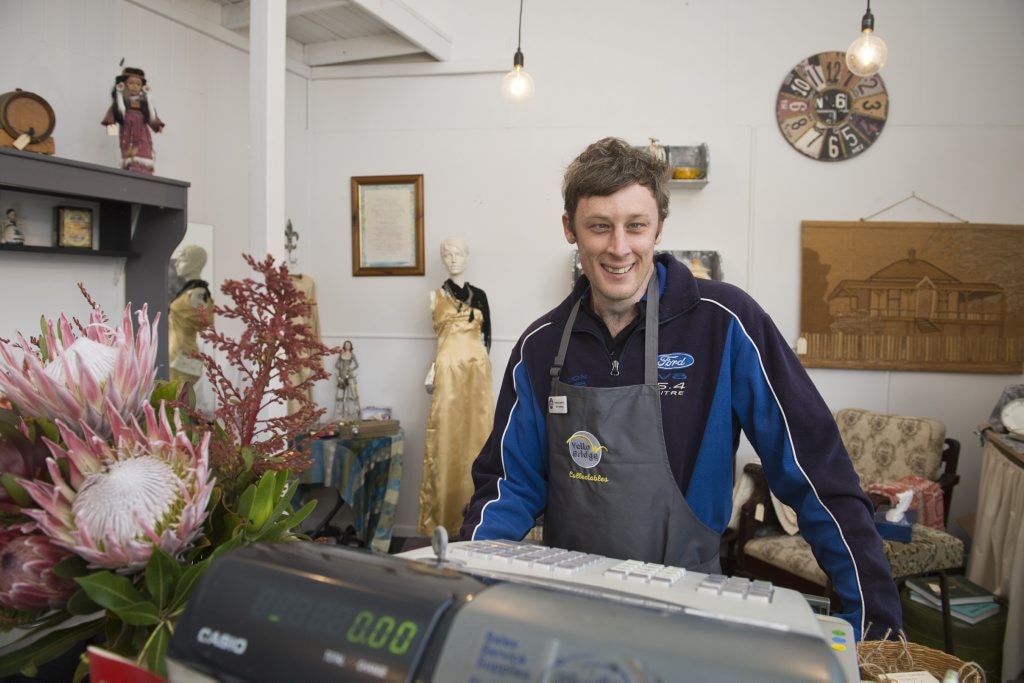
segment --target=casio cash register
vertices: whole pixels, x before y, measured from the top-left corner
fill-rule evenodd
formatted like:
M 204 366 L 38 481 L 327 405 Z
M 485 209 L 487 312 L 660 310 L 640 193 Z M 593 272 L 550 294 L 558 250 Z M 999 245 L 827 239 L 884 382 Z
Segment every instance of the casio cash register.
M 521 543 L 474 540 L 387 557 L 345 547 L 301 542 L 251 545 L 231 552 L 214 562 L 197 585 L 170 643 L 167 659 L 170 681 L 436 681 L 441 683 L 507 681 L 619 682 L 720 681 L 859 681 L 852 628 L 839 618 L 815 615 L 800 593 L 768 584 Z

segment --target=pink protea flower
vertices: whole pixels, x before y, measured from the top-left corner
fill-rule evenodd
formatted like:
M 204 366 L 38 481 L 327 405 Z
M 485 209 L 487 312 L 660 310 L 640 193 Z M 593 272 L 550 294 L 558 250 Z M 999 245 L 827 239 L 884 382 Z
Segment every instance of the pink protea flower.
M 111 405 L 106 413 L 114 435 L 110 444 L 86 425 L 81 438 L 60 420 L 57 424 L 66 449 L 47 440 L 53 456 L 46 461 L 53 485 L 40 481 L 21 481 L 22 485 L 41 509 L 22 510 L 38 523 L 38 528 L 58 545 L 83 557 L 92 566 L 131 572 L 144 566 L 156 545 L 174 557 L 188 548 L 201 531 L 214 483 L 209 474 L 209 435 L 205 435 L 197 447 L 192 444 L 176 411 L 173 430 L 162 404 L 158 418 L 151 406 L 144 406 L 145 431 L 134 417 L 126 422 Z M 69 467 L 67 479 L 61 473 L 57 459 L 67 459 Z
M 145 305 L 136 314 L 139 334 L 133 335 L 130 304 L 125 309 L 120 328 L 111 327 L 104 323 L 102 311 L 95 307 L 82 335 L 77 334 L 73 326 L 63 314 L 57 324 L 47 320 L 44 338 L 47 362 L 29 351 L 31 344 L 19 332 L 17 345 L 22 351 L 19 355 L 13 351 L 14 344 L 0 342 L 0 394 L 6 395 L 24 417 L 44 417 L 51 421 L 62 420 L 81 435 L 80 425 L 85 425 L 100 436 L 110 436 L 110 426 L 105 418 L 106 404 L 112 404 L 123 419 L 137 416 L 151 395 L 155 374 L 155 359 L 157 351 L 157 320 L 150 326 Z
M 55 546 L 45 534 L 25 534 L 18 530 L 0 529 L 0 605 L 24 612 L 43 611 L 63 606 L 79 586 L 72 580 L 60 578 L 54 574 L 53 568 L 56 563 L 71 555 L 69 551 Z

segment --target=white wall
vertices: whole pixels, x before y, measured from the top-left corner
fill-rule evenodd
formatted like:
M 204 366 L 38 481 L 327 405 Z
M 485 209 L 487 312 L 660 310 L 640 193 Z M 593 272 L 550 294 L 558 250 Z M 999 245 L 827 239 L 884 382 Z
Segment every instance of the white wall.
M 1015 36 L 1024 25 L 1024 4 L 1016 0 L 965 3 L 922 0 L 875 4 L 876 26 L 891 48 L 884 74 L 892 110 L 881 139 L 861 157 L 835 164 L 811 161 L 790 148 L 776 128 L 773 105 L 781 80 L 797 62 L 821 50 L 844 50 L 859 29 L 863 2 L 716 0 L 611 2 L 588 0 L 525 3 L 523 51 L 538 88 L 533 101 L 513 107 L 498 97 L 499 74 L 441 77 L 313 80 L 310 99 L 312 211 L 317 242 L 309 267 L 320 283 L 323 329 L 335 341 L 353 337 L 361 364 L 360 388 L 365 401 L 393 405 L 407 432 L 405 471 L 398 522 L 414 525 L 427 401 L 420 382 L 435 350 L 426 296 L 446 278 L 436 250 L 446 234 L 465 234 L 473 250 L 466 278 L 488 292 L 496 340 L 491 355 L 498 382 L 516 337 L 528 323 L 566 294 L 569 250 L 561 234 L 559 185 L 563 168 L 589 141 L 615 134 L 641 145 L 651 135 L 668 144 L 710 144 L 711 182 L 703 191 L 674 189 L 663 247 L 716 249 L 723 255 L 726 278 L 756 295 L 791 341 L 799 334 L 800 220 L 855 220 L 915 193 L 972 222 L 1024 223 L 1019 162 L 1024 154 L 1024 92 L 1012 85 L 1024 64 L 1024 47 Z M 1022 376 L 813 370 L 812 377 L 833 409 L 852 405 L 942 419 L 963 448 L 953 519 L 974 511 L 980 450 L 972 428 L 985 419 L 1005 384 L 1022 382 Z M 425 179 L 427 269 L 426 278 L 352 278 L 350 269 L 349 176 L 424 173 Z M 490 1 L 451 16 L 457 59 L 512 59 L 518 3 Z M 884 215 L 887 220 L 952 220 L 915 201 Z
M 300 235 L 294 268 L 316 278 L 325 343 L 352 339 L 360 362 L 360 389 L 364 405 L 391 405 L 406 431 L 405 468 L 398 515 L 399 532 L 409 533 L 415 523 L 428 398 L 421 385 L 435 345 L 426 299 L 446 278 L 437 247 L 447 234 L 464 234 L 473 248 L 466 277 L 487 292 L 493 315 L 495 384 L 521 330 L 567 293 L 569 249 L 561 235 L 559 186 L 563 168 L 587 143 L 616 134 L 641 145 L 651 135 L 668 144 L 710 144 L 712 182 L 703 190 L 674 190 L 663 247 L 719 250 L 727 279 L 754 293 L 791 341 L 798 335 L 801 219 L 850 220 L 870 215 L 913 192 L 974 223 L 1024 223 L 1019 160 L 1024 157 L 1024 95 L 1018 85 L 1024 50 L 1017 36 L 1024 22 L 1021 0 L 907 0 L 874 5 L 878 33 L 890 43 L 890 61 L 883 72 L 892 105 L 886 129 L 870 151 L 838 164 L 815 163 L 788 147 L 773 121 L 776 91 L 789 68 L 815 52 L 846 49 L 859 27 L 864 2 L 822 3 L 811 0 L 634 0 L 563 0 L 525 3 L 522 47 L 538 88 L 534 101 L 513 107 L 498 96 L 499 74 L 307 80 L 288 75 L 286 209 Z M 217 6 L 203 0 L 177 1 L 178 22 L 121 0 L 0 0 L 0 43 L 5 46 L 0 91 L 21 87 L 46 96 L 57 112 L 56 146 L 60 156 L 116 166 L 116 144 L 99 127 L 119 58 L 146 70 L 168 128 L 155 138 L 158 174 L 191 181 L 189 221 L 214 225 L 218 278 L 248 275 L 239 255 L 247 249 L 247 53 L 203 31 L 216 22 Z M 923 415 L 943 420 L 964 446 L 953 519 L 974 511 L 980 447 L 970 431 L 987 416 L 1004 385 L 1024 381 L 1021 376 L 815 370 L 810 373 L 831 407 L 857 406 Z M 392 175 L 425 174 L 427 276 L 352 278 L 349 180 L 353 175 Z M 54 314 L 77 301 L 73 283 L 85 276 L 102 304 L 124 296 L 113 266 L 58 264 L 39 281 L 40 263 L 0 256 L 0 285 L 7 291 L 32 281 L 35 297 L 10 301 L 0 317 L 0 336 L 35 327 L 40 312 Z M 429 5 L 453 40 L 453 62 L 512 64 L 518 4 L 507 0 L 433 0 Z M 912 201 L 883 216 L 888 220 L 948 220 L 943 214 Z M 325 382 L 316 396 L 329 409 L 333 391 Z

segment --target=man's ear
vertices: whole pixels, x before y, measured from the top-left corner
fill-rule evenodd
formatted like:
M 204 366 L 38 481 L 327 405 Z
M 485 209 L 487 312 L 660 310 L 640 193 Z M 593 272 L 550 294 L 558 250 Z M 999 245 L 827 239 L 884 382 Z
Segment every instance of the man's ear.
M 658 230 L 656 235 L 655 244 L 656 245 L 660 244 L 663 232 L 663 225 L 664 225 L 663 221 L 659 221 Z
M 563 231 L 566 239 L 569 244 L 576 244 L 576 237 L 571 227 L 569 217 L 567 213 L 562 214 Z

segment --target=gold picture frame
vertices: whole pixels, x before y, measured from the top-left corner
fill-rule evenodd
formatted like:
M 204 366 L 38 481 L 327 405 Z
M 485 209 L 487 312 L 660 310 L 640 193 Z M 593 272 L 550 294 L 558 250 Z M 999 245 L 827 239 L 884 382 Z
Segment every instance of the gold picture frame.
M 95 241 L 94 230 L 93 212 L 90 208 L 64 206 L 56 208 L 56 246 L 61 247 L 87 249 L 92 249 Z
M 366 176 L 351 177 L 352 230 L 352 258 L 353 276 L 423 276 L 425 267 L 424 248 L 424 175 Z

